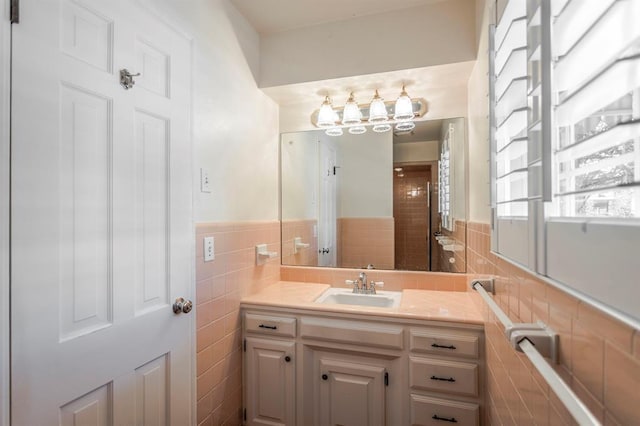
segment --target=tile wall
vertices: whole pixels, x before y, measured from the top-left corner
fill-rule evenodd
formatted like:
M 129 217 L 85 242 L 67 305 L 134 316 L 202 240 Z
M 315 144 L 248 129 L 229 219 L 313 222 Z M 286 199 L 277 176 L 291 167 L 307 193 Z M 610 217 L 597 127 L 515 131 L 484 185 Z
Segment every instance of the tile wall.
M 265 265 L 255 266 L 255 244 L 267 243 L 269 251 L 280 251 L 280 225 L 278 221 L 264 222 L 218 223 L 197 224 L 196 229 L 196 277 L 197 367 L 197 420 L 199 425 L 240 425 L 240 412 L 242 405 L 242 383 L 241 324 L 239 314 L 240 297 L 256 292 L 280 279 L 280 256 L 269 260 Z M 215 260 L 205 263 L 203 257 L 203 240 L 204 236 L 214 236 Z
M 466 250 L 464 250 L 466 238 L 466 222 L 461 220 L 455 220 L 452 232 L 442 228 L 442 234 L 450 238 L 453 242 L 446 245 L 453 245 L 455 250 L 443 250 L 444 246 L 434 242 L 434 250 L 440 259 L 439 264 L 441 265 L 440 270 L 444 272 L 460 272 L 466 270 Z
M 429 269 L 427 238 L 429 231 L 429 217 L 427 182 L 432 180 L 432 171 L 430 165 L 414 166 L 404 166 L 394 173 L 393 188 L 393 214 L 395 222 L 395 269 L 412 270 L 421 270 L 425 271 Z M 432 209 L 437 216 L 437 209 Z
M 496 276 L 496 301 L 514 322 L 533 322 L 540 320 L 550 325 L 560 336 L 560 363 L 554 368 L 604 425 L 640 425 L 640 330 L 632 328 L 526 272 L 490 254 L 490 230 L 487 224 L 468 223 L 468 273 L 473 274 L 488 274 Z M 574 425 L 572 418 L 524 355 L 511 349 L 496 318 L 483 306 L 486 322 L 488 376 L 487 381 L 487 425 Z
M 318 255 L 317 220 L 287 220 L 282 222 L 282 264 L 287 265 L 297 265 L 295 266 L 305 265 L 314 266 L 318 264 Z M 309 244 L 309 247 L 303 248 L 299 248 L 297 253 L 294 253 L 294 238 L 300 237 L 303 244 Z
M 372 264 L 379 269 L 394 269 L 394 221 L 393 217 L 367 218 L 350 218 L 344 217 L 337 220 L 338 244 L 338 265 L 349 268 L 360 268 Z
M 432 272 L 406 271 L 378 270 L 366 270 L 368 280 L 381 281 L 385 282 L 383 290 L 391 290 L 414 289 L 444 291 L 467 291 L 468 274 L 455 274 Z M 345 280 L 352 280 L 358 277 L 362 269 L 334 268 L 291 267 L 283 266 L 281 270 L 281 280 L 286 281 L 313 282 L 330 284 L 334 287 L 346 287 Z

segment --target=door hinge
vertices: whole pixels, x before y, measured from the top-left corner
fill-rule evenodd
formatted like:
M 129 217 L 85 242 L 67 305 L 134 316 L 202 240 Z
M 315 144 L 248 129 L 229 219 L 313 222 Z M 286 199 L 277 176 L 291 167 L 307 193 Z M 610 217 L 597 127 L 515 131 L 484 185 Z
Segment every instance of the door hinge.
M 15 24 L 19 23 L 19 0 L 11 0 L 10 5 L 10 22 L 11 24 Z
M 385 386 L 389 386 L 389 376 L 388 372 L 385 372 L 384 377 L 384 382 Z
M 244 409 L 243 410 L 243 420 L 246 421 L 247 419 L 247 412 L 246 408 Z
M 246 352 L 247 348 L 247 342 L 246 338 L 244 339 L 243 340 L 243 351 Z

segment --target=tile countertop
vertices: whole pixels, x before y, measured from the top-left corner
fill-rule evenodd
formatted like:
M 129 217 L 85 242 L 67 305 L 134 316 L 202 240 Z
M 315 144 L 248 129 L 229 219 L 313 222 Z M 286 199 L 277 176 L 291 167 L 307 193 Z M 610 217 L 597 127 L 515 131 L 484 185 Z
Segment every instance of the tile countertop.
M 472 294 L 465 292 L 437 291 L 423 290 L 403 290 L 400 306 L 396 308 L 389 308 L 349 305 L 335 304 L 318 304 L 313 301 L 331 286 L 326 284 L 280 281 L 255 294 L 242 298 L 241 305 L 280 307 L 287 308 L 334 312 L 341 312 L 357 314 L 370 314 L 380 316 L 387 316 L 427 320 L 456 322 L 472 324 L 483 324 L 483 318 L 472 298 Z

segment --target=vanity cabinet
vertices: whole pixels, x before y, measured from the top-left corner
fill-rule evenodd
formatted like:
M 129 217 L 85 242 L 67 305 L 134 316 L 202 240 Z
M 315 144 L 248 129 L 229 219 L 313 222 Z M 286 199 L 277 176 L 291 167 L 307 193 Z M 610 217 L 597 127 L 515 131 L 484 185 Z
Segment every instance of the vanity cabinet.
M 244 319 L 245 325 L 244 353 L 245 413 L 244 411 L 245 423 L 253 425 L 295 425 L 295 380 L 296 374 L 295 361 L 296 357 L 295 330 L 295 319 L 291 318 L 266 315 L 257 315 L 247 314 Z
M 479 426 L 482 407 L 483 369 L 482 326 L 461 325 L 386 317 L 339 314 L 329 312 L 283 309 L 271 312 L 263 307 L 243 307 L 244 361 L 244 401 L 246 412 L 245 425 L 381 425 L 441 425 L 453 423 L 472 426 Z
M 481 334 L 465 330 L 422 328 L 409 328 L 409 379 L 411 424 L 416 426 L 439 425 L 451 423 L 472 426 L 478 426 L 480 422 L 480 409 L 481 401 L 480 386 L 482 365 L 480 348 Z

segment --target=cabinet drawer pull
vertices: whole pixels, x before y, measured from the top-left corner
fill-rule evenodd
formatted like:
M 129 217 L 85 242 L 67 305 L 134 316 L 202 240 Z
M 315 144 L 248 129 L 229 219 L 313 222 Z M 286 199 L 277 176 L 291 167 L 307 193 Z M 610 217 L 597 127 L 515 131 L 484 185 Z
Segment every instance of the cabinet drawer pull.
M 291 357 L 287 355 L 288 356 L 285 356 L 284 360 L 286 361 L 284 362 L 288 362 L 287 363 L 291 361 Z
M 277 326 L 270 326 L 262 324 L 261 325 L 260 323 L 259 328 L 271 329 L 272 330 L 277 330 Z
M 441 348 L 454 350 L 457 348 L 453 345 L 440 345 L 436 343 L 433 343 L 431 346 L 431 347 L 436 348 Z
M 453 377 L 445 378 L 435 376 L 431 376 L 430 380 L 443 381 L 454 382 L 456 381 Z
M 322 374 L 322 380 L 326 380 L 324 381 L 328 380 L 328 375 L 326 374 Z
M 457 423 L 458 421 L 454 418 L 453 417 L 451 418 L 441 417 L 435 414 L 432 417 L 432 419 L 440 421 L 444 421 L 453 423 Z

